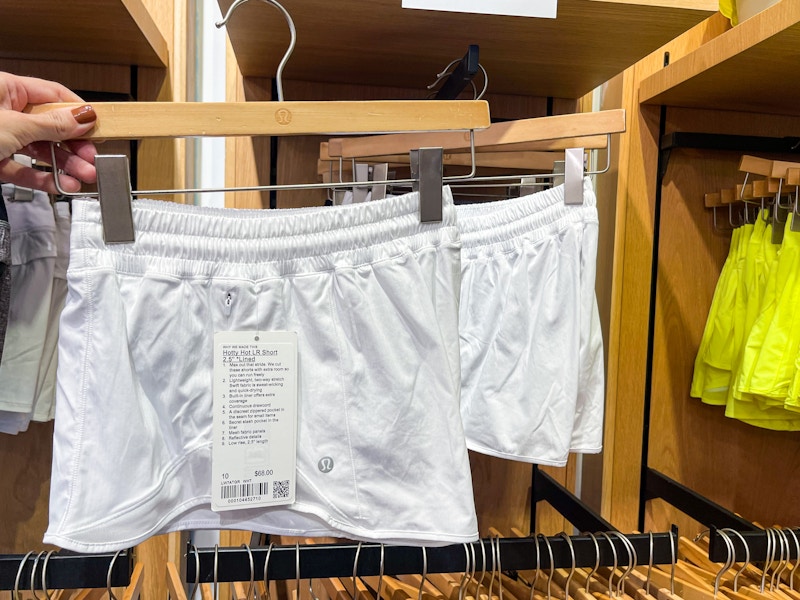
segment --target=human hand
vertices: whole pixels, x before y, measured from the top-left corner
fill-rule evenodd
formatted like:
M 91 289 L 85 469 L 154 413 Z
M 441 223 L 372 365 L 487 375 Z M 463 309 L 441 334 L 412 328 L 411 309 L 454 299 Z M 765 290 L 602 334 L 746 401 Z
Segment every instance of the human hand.
M 25 187 L 39 189 L 52 193 L 56 192 L 52 174 L 20 165 L 11 159 L 13 153 L 20 153 L 48 163 L 52 162 L 49 142 L 67 140 L 84 135 L 94 127 L 96 115 L 90 105 L 84 105 L 75 109 L 63 108 L 36 115 L 21 112 L 27 105 L 54 102 L 82 102 L 81 98 L 60 84 L 45 80 L 0 72 L 0 181 L 12 183 Z M 60 145 L 56 150 L 57 167 L 66 173 L 59 177 L 59 183 L 64 191 L 75 192 L 80 190 L 81 182 L 92 183 L 96 181 L 96 173 L 94 165 L 95 147 L 90 141 L 72 141 Z

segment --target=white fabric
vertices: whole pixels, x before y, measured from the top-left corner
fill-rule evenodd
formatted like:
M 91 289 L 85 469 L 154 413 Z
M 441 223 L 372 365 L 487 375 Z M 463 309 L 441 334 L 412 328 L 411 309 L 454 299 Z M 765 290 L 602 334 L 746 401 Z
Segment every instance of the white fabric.
M 595 198 L 590 179 L 584 180 L 584 205 L 565 206 L 563 185 L 531 196 L 499 202 L 458 206 L 458 216 L 462 242 L 462 282 L 460 312 L 462 387 L 461 413 L 469 449 L 499 457 L 546 465 L 565 466 L 570 450 L 593 453 L 601 450 L 604 391 L 602 341 L 594 289 L 598 224 Z
M 12 265 L 11 270 L 11 302 L 3 358 L 0 364 L 0 432 L 17 433 L 26 430 L 36 401 L 40 370 L 48 329 L 54 272 L 57 252 L 54 213 L 47 194 L 36 191 L 31 202 L 6 202 L 11 232 Z M 8 201 L 13 196 L 13 186 L 5 185 L 2 190 Z
M 419 224 L 417 194 L 356 205 L 283 211 L 212 209 L 141 200 L 134 202 L 135 244 L 106 246 L 103 242 L 99 206 L 94 201 L 73 200 L 68 294 L 61 321 L 50 518 L 45 542 L 80 552 L 103 552 L 130 547 L 155 534 L 181 529 L 230 528 L 290 535 L 339 536 L 396 543 L 436 545 L 476 540 L 478 534 L 467 453 L 459 415 L 458 304 L 460 257 L 454 205 L 447 189 L 442 224 Z M 299 349 L 298 501 L 292 506 L 213 513 L 210 509 L 212 335 L 219 330 L 297 330 Z M 333 457 L 334 470 L 323 474 L 317 466 L 322 457 Z

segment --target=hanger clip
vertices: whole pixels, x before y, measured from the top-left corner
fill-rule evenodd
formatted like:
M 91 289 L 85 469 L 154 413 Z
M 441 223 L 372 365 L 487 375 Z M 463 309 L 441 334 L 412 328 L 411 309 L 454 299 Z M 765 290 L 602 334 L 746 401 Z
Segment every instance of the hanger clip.
M 443 148 L 421 148 L 417 151 L 419 191 L 420 221 L 424 223 L 431 222 L 441 222 L 443 217 L 442 195 L 443 179 Z M 411 157 L 413 174 L 414 152 L 412 150 Z
M 570 148 L 565 151 L 564 201 L 566 205 L 583 205 L 583 200 L 584 154 L 584 148 Z
M 99 155 L 94 158 L 97 172 L 97 181 L 103 226 L 104 240 L 106 244 L 131 243 L 135 241 L 134 227 L 132 213 L 132 195 L 128 159 L 126 155 Z
M 15 185 L 13 189 L 13 197 L 9 199 L 14 202 L 31 202 L 33 199 L 33 191 L 31 188 L 27 188 Z M 31 157 L 20 154 L 14 154 L 12 158 L 16 162 L 26 167 L 33 167 L 35 163 Z

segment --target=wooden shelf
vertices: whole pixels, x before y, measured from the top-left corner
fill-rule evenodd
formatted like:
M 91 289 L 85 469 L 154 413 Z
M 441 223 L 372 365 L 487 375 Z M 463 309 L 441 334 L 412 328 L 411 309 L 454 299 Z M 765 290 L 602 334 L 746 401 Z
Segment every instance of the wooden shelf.
M 470 43 L 480 44 L 481 62 L 489 73 L 489 93 L 576 98 L 584 94 L 716 11 L 716 0 L 693 2 L 693 9 L 680 0 L 637 1 L 559 0 L 556 20 L 401 9 L 401 0 L 287 0 L 283 3 L 296 22 L 298 33 L 297 47 L 284 72 L 284 80 L 333 82 L 413 88 L 424 98 L 425 88 L 451 60 L 463 56 Z M 227 28 L 243 75 L 272 77 L 289 41 L 287 25 L 276 9 L 259 2 L 247 3 L 235 11 Z M 224 15 L 232 0 L 218 0 Z
M 800 2 L 796 0 L 784 0 L 702 45 L 698 49 L 642 81 L 640 88 L 640 102 L 676 106 L 794 115 L 800 115 L 800 78 L 796 75 L 800 64 Z
M 39 0 L 32 2 L 25 0 L 4 0 L 0 20 L 0 57 L 12 59 L 54 60 L 84 63 L 104 63 L 161 67 L 168 66 L 169 56 L 167 43 L 141 0 Z

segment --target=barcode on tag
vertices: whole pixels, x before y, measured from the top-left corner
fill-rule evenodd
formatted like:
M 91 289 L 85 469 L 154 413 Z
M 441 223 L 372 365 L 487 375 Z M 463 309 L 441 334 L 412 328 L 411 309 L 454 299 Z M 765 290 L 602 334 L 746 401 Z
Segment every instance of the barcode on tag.
M 221 486 L 221 498 L 225 499 L 263 496 L 268 493 L 268 483 L 264 482 L 265 483 L 234 484 Z
M 285 498 L 289 497 L 290 489 L 289 480 L 285 480 L 281 481 L 273 481 L 273 498 Z

